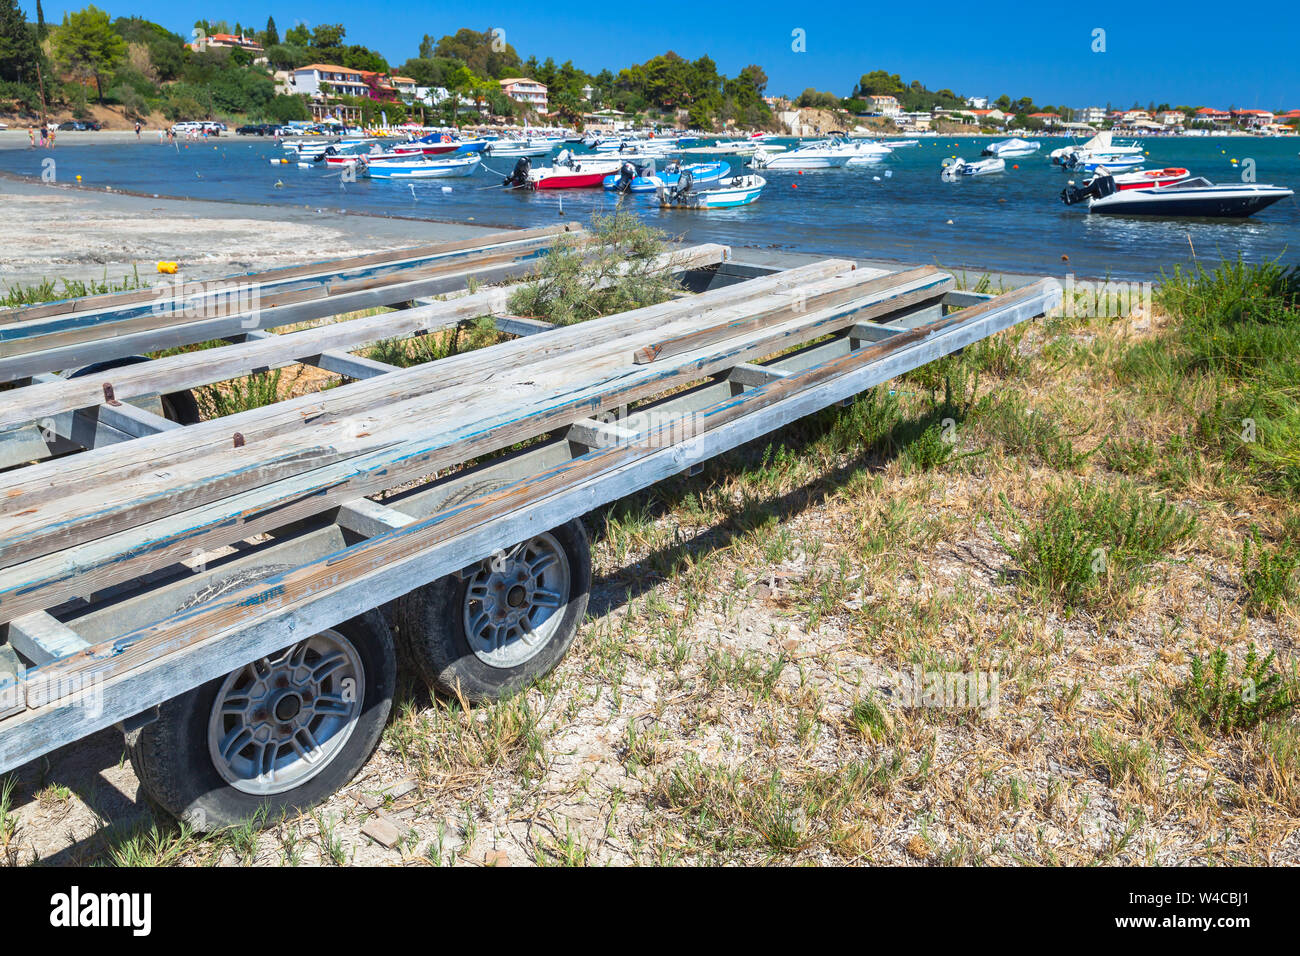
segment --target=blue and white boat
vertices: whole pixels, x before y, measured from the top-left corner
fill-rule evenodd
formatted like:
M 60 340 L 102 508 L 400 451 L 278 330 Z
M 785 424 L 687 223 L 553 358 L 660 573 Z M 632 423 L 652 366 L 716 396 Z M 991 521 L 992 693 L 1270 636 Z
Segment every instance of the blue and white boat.
M 682 171 L 688 172 L 696 186 L 715 183 L 730 175 L 730 165 L 725 162 L 702 163 L 683 166 L 670 162 L 661 173 L 656 173 L 653 162 L 638 167 L 629 162 L 617 173 L 605 177 L 603 185 L 606 190 L 640 193 L 655 192 L 661 188 L 678 186 Z
M 367 163 L 361 168 L 372 178 L 382 178 L 395 179 L 461 177 L 471 175 L 482 161 L 477 153 L 466 155 L 454 155 L 447 158 L 400 160 Z
M 687 175 L 682 177 L 677 187 L 664 187 L 659 192 L 660 207 L 669 208 L 694 209 L 710 209 L 731 208 L 750 204 L 757 200 L 767 181 L 759 175 L 744 175 L 727 180 L 715 188 L 695 191 L 691 178 Z

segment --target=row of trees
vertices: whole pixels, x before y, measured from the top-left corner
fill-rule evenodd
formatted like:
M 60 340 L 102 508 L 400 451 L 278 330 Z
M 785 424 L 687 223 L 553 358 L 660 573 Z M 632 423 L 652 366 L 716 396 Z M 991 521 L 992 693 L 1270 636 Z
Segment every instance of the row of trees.
M 529 77 L 548 86 L 551 111 L 574 123 L 589 109 L 608 108 L 670 121 L 683 116 L 693 127 L 712 128 L 731 120 L 745 127 L 768 127 L 773 117 L 762 97 L 769 78 L 754 64 L 727 78 L 708 55 L 689 61 L 671 51 L 618 71 L 585 72 L 570 61 L 524 59 L 497 31 L 464 29 L 437 39 L 424 34 L 415 56 L 394 67 L 378 52 L 348 41 L 344 24 L 295 25 L 282 33 L 271 16 L 260 30 L 237 21 L 199 20 L 188 38 L 155 23 L 136 16 L 112 18 L 94 5 L 66 14 L 59 25 L 46 25 L 37 0 L 37 24 L 28 23 L 16 0 L 0 0 L 0 110 L 7 101 L 30 113 L 36 112 L 43 83 L 48 105 L 84 113 L 92 102 L 122 106 L 128 114 L 141 117 L 156 109 L 170 118 L 239 114 L 272 121 L 306 117 L 301 97 L 277 96 L 272 72 L 319 62 L 411 77 L 418 84 L 451 92 L 443 120 L 455 119 L 463 104 L 485 105 L 493 114 L 509 116 L 522 108 L 501 93 L 500 78 Z M 264 61 L 241 47 L 207 45 L 205 38 L 229 33 L 256 39 L 266 51 Z M 406 111 L 388 104 L 390 119 Z

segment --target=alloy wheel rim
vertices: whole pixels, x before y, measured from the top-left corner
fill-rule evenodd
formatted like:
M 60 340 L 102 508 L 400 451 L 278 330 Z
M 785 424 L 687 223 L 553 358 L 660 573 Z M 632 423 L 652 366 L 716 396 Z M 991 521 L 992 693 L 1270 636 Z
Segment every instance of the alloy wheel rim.
M 217 694 L 208 723 L 208 752 L 220 776 L 237 790 L 259 796 L 278 794 L 302 785 L 327 767 L 354 732 L 364 700 L 364 670 L 356 647 L 336 631 L 326 630 L 275 655 L 266 656 L 228 675 Z
M 492 667 L 506 669 L 521 665 L 536 656 L 554 636 L 561 625 L 570 590 L 571 570 L 564 549 L 552 534 L 544 533 L 480 562 L 468 576 L 463 607 L 464 631 L 471 649 L 480 660 Z

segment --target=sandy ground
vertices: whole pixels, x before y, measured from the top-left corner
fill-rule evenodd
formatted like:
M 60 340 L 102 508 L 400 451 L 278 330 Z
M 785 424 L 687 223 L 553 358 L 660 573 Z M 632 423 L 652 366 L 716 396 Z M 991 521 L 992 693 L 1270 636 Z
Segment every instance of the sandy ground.
M 151 198 L 82 188 L 51 186 L 0 175 L 0 202 L 4 211 L 3 240 L 0 244 L 0 290 L 52 279 L 117 282 L 136 273 L 147 283 L 156 273 L 159 260 L 179 262 L 186 278 L 207 278 L 282 265 L 467 237 L 493 231 L 483 227 L 243 204 Z M 119 136 L 131 134 L 102 133 L 80 135 Z

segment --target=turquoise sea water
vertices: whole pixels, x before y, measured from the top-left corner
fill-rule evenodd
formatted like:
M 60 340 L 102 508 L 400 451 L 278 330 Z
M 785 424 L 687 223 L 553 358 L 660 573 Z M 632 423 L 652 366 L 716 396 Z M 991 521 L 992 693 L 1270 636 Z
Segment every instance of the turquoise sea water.
M 938 178 L 942 159 L 955 154 L 973 160 L 989 140 L 932 138 L 896 151 L 881 163 L 855 169 L 764 172 L 769 184 L 757 203 L 740 209 L 707 211 L 659 210 L 651 193 L 622 200 L 652 223 L 691 240 L 987 270 L 1150 279 L 1174 265 L 1230 257 L 1300 261 L 1300 208 L 1294 199 L 1282 201 L 1248 220 L 1163 220 L 1090 216 L 1083 208 L 1063 206 L 1057 195 L 1073 175 L 1050 165 L 1046 154 L 1067 140 L 1045 140 L 1039 155 L 1009 160 L 1006 173 L 948 184 Z M 231 137 L 171 146 L 156 143 L 63 146 L 51 151 L 21 149 L 0 151 L 0 170 L 39 177 L 45 157 L 55 156 L 59 179 L 165 196 L 289 205 L 319 209 L 324 216 L 336 209 L 506 227 L 552 223 L 561 215 L 581 219 L 593 211 L 615 209 L 619 199 L 600 190 L 570 190 L 536 193 L 495 188 L 514 160 L 490 160 L 471 178 L 406 182 L 376 180 L 345 183 L 333 168 L 269 164 L 285 152 L 271 141 Z M 1300 139 L 1182 137 L 1147 139 L 1148 168 L 1181 165 L 1214 181 L 1240 181 L 1247 160 L 1252 161 L 1256 180 L 1300 189 Z

